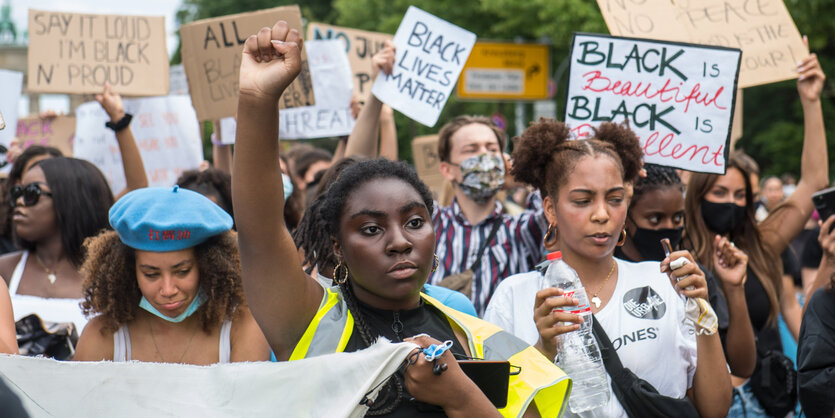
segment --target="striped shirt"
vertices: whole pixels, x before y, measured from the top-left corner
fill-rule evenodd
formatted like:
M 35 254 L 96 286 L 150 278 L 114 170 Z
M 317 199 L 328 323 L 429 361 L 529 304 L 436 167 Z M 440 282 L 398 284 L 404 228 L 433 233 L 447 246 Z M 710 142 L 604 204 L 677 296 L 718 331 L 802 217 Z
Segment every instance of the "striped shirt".
M 428 281 L 435 285 L 445 277 L 467 270 L 475 263 L 478 250 L 489 234 L 497 218 L 501 217 L 501 224 L 493 239 L 485 249 L 480 261 L 473 269 L 474 274 L 471 298 L 478 314 L 482 315 L 493 293 L 501 280 L 514 274 L 530 271 L 542 257 L 543 251 L 542 243 L 548 224 L 543 212 L 541 199 L 538 193 L 532 193 L 528 201 L 527 210 L 516 216 L 503 214 L 503 206 L 497 199 L 495 209 L 489 216 L 476 225 L 470 225 L 456 200 L 448 207 L 438 207 L 437 203 L 432 217 L 436 235 L 436 253 L 440 261 L 439 265 Z

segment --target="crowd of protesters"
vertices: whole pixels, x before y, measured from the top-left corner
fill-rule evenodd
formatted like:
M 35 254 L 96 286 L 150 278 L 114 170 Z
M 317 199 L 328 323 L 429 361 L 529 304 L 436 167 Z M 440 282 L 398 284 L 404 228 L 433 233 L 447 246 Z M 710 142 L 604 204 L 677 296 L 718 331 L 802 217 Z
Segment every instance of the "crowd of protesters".
M 792 186 L 777 177 L 759 178 L 760 169 L 749 155 L 730 153 L 725 175 L 686 172 L 643 162 L 639 140 L 626 124 L 603 123 L 589 140 L 571 140 L 569 126 L 549 118 L 532 122 L 510 147 L 507 135 L 486 116 L 458 115 L 438 131 L 439 171 L 452 190 L 451 202 L 434 195 L 407 163 L 398 160 L 393 110 L 373 96 L 352 106 L 357 125 L 333 152 L 305 144 L 274 141 L 278 134 L 278 98 L 301 71 L 301 36 L 279 21 L 244 43 L 234 151 L 213 137 L 215 167 L 185 172 L 170 188 L 151 188 L 120 97 L 106 85 L 96 98 L 110 118 L 122 157 L 128 188 L 114 196 L 104 176 L 93 164 L 41 146 L 9 150 L 13 165 L 1 188 L 0 226 L 0 352 L 15 355 L 41 355 L 75 361 L 138 361 L 201 365 L 248 361 L 288 361 L 365 349 L 382 337 L 394 342 L 412 342 L 423 348 L 449 341 L 442 371 L 419 350 L 386 383 L 367 413 L 391 416 L 569 416 L 570 377 L 553 363 L 560 353 L 559 335 L 576 331 L 583 319 L 570 311 L 579 301 L 543 280 L 545 254 L 557 251 L 578 276 L 592 303 L 590 309 L 615 348 L 612 354 L 658 395 L 643 410 L 626 401 L 609 375 L 610 401 L 585 416 L 648 416 L 653 403 L 684 405 L 681 416 L 786 416 L 801 410 L 808 416 L 834 416 L 835 390 L 835 218 L 821 219 L 814 210 L 812 195 L 830 185 L 827 148 L 820 96 L 826 79 L 814 54 L 799 62 L 797 88 L 805 122 L 800 177 Z M 507 405 L 498 410 L 456 362 L 462 359 L 509 361 L 521 371 L 509 377 Z M 396 47 L 390 42 L 373 57 L 374 77 L 392 72 Z M 37 328 L 67 325 L 65 338 L 36 342 L 31 337 Z M 690 300 L 706 300 L 692 320 Z M 675 271 L 670 262 L 683 258 L 690 262 Z M 665 252 L 660 240 L 669 239 L 673 252 Z M 714 315 L 713 331 L 701 318 Z

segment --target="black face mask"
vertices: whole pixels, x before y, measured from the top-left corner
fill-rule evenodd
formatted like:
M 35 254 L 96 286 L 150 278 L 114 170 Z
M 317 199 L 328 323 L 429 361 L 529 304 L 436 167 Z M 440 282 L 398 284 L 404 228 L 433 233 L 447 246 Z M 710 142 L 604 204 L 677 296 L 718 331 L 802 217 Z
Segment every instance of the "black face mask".
M 683 228 L 663 229 L 648 229 L 636 227 L 635 233 L 631 237 L 632 242 L 642 258 L 642 261 L 662 261 L 666 256 L 660 241 L 665 238 L 669 239 L 671 244 L 674 249 L 678 248 L 682 238 Z
M 731 203 L 715 203 L 702 199 L 701 206 L 702 216 L 708 228 L 715 233 L 722 235 L 732 232 L 740 222 L 744 219 L 746 212 L 745 206 L 741 206 Z

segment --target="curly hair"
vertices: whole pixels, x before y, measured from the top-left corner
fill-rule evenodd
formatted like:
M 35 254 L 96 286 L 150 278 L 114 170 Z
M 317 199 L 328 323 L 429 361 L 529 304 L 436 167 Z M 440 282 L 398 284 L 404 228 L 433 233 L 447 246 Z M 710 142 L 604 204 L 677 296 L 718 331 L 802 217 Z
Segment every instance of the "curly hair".
M 116 231 L 106 231 L 85 241 L 88 256 L 81 269 L 83 280 L 83 288 L 84 300 L 81 305 L 85 315 L 99 314 L 105 321 L 103 331 L 114 332 L 122 325 L 135 319 L 139 308 L 138 306 L 142 296 L 137 282 L 134 249 L 122 243 Z M 204 331 L 208 333 L 212 328 L 220 325 L 224 319 L 230 319 L 236 307 L 244 303 L 240 266 L 235 232 L 228 231 L 212 237 L 194 248 L 198 269 L 200 285 L 208 298 L 207 302 L 197 311 Z
M 669 187 L 677 187 L 682 194 L 684 193 L 684 186 L 676 170 L 670 167 L 649 163 L 644 165 L 647 174 L 645 178 L 639 178 L 635 181 L 633 195 L 630 204 L 631 209 L 641 197 L 646 193 L 656 190 Z
M 593 138 L 585 140 L 570 140 L 570 130 L 564 123 L 551 119 L 540 118 L 523 132 L 513 153 L 512 175 L 519 181 L 526 183 L 555 198 L 558 194 L 559 187 L 565 182 L 577 163 L 582 157 L 604 155 L 612 159 L 620 169 L 624 182 L 634 182 L 641 168 L 642 152 L 638 139 L 634 133 L 624 125 L 612 123 L 603 123 L 596 129 Z

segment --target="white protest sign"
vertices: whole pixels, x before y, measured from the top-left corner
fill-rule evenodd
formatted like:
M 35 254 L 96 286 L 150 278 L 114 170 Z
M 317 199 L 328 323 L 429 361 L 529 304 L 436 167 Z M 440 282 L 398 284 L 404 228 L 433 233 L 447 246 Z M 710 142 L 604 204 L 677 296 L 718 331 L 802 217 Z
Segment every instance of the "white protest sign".
M 220 119 L 220 128 L 221 140 L 222 144 L 227 144 L 227 145 L 235 143 L 236 127 L 236 119 L 233 117 L 229 117 Z
M 203 159 L 202 146 L 197 118 L 189 96 L 163 96 L 157 97 L 124 100 L 125 111 L 134 115 L 130 126 L 141 155 L 150 186 L 172 186 L 183 171 L 197 168 Z M 74 156 L 91 162 L 101 170 L 107 179 L 114 193 L 120 193 L 126 186 L 121 156 L 114 132 L 103 125 L 110 119 L 97 102 L 87 102 L 76 109 L 76 132 L 74 144 Z
M 724 173 L 728 152 L 741 53 L 740 49 L 615 37 L 592 34 L 575 34 L 570 55 L 570 71 L 564 120 L 578 139 L 593 134 L 592 128 L 603 122 L 621 122 L 625 120 L 640 139 L 644 154 L 644 161 L 698 172 Z
M 8 173 L 10 166 L 6 160 L 6 155 L 10 142 L 15 136 L 18 117 L 18 105 L 21 95 L 23 80 L 23 73 L 0 69 L 0 112 L 7 128 L 0 130 L 0 164 L 0 172 Z
M 314 106 L 281 109 L 279 121 L 279 138 L 284 139 L 303 139 L 350 135 L 355 123 L 350 110 L 353 86 L 353 75 L 343 43 L 337 39 L 332 40 L 306 41 L 304 45 L 307 52 L 313 86 L 313 90 L 316 101 Z
M 17 125 L 18 113 L 18 102 L 21 95 L 23 80 L 23 73 L 0 69 L 0 100 L 0 110 L 7 125 L 13 128 Z M 5 129 L 0 132 L 0 145 L 8 148 L 10 142 L 15 136 L 15 129 Z M 6 158 L 0 157 L 4 162 Z
M 189 95 L 188 84 L 183 64 L 173 65 L 169 67 L 169 95 Z
M 392 74 L 378 77 L 372 88 L 372 93 L 382 101 L 421 124 L 431 127 L 436 124 L 439 116 L 476 41 L 476 35 L 436 17 L 414 6 L 410 6 L 394 36 L 394 43 L 397 49 L 395 65 Z

